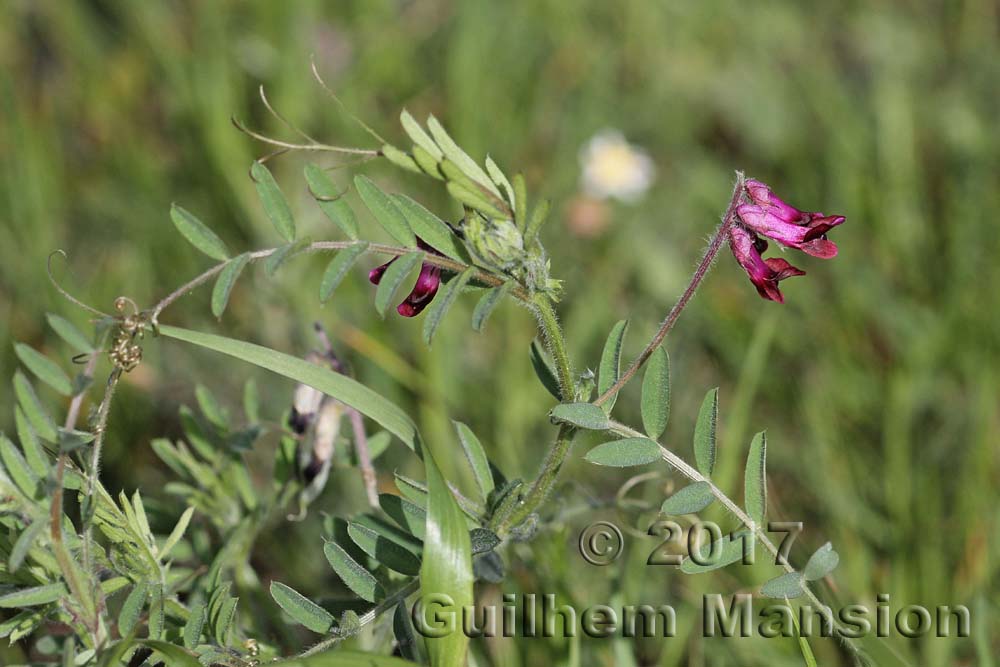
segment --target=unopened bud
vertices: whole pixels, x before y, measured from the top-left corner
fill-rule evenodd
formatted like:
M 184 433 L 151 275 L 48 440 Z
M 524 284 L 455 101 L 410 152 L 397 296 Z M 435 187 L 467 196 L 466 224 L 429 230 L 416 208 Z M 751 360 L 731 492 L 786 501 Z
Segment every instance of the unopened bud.
M 508 273 L 524 264 L 525 258 L 522 234 L 512 221 L 487 219 L 476 214 L 468 218 L 464 226 L 465 235 L 470 249 L 476 257 L 486 266 Z

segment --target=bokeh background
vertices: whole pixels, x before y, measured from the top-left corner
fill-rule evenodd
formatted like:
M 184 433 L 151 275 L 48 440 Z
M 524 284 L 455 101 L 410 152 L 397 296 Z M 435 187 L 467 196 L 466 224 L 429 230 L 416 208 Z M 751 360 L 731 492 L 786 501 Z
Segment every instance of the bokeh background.
M 46 278 L 46 258 L 57 248 L 69 255 L 53 264 L 57 279 L 79 298 L 107 311 L 118 294 L 148 306 L 203 269 L 207 260 L 180 238 L 167 217 L 171 201 L 194 211 L 236 249 L 277 246 L 247 174 L 251 160 L 268 152 L 230 125 L 231 115 L 273 135 L 290 136 L 256 98 L 261 83 L 280 113 L 328 143 L 368 146 L 371 142 L 312 79 L 310 57 L 349 108 L 391 140 L 404 141 L 396 117 L 404 106 L 419 117 L 434 112 L 474 157 L 490 154 L 509 172 L 524 170 L 532 192 L 555 200 L 554 214 L 543 233 L 566 293 L 560 308 L 577 366 L 596 366 L 606 333 L 617 319 L 631 318 L 628 354 L 638 351 L 682 288 L 728 198 L 735 168 L 766 181 L 794 204 L 848 216 L 834 236 L 842 254 L 832 261 L 788 257 L 810 274 L 785 283 L 786 306 L 762 301 L 726 252 L 669 339 L 675 398 L 667 441 L 688 457 L 695 412 L 707 387 L 721 387 L 720 484 L 740 497 L 742 462 L 751 434 L 767 428 L 772 516 L 806 524 L 793 563 L 830 539 L 842 556 L 828 599 L 872 605 L 876 593 L 891 593 L 894 606 L 968 604 L 974 625 L 969 639 L 888 640 L 868 647 L 882 664 L 992 665 L 997 652 L 1000 357 L 1000 182 L 998 7 L 990 0 L 927 0 L 903 3 L 578 1 L 339 0 L 335 2 L 75 2 L 8 0 L 0 10 L 0 377 L 14 373 L 13 341 L 25 341 L 68 363 L 71 353 L 45 325 L 45 312 L 56 312 L 86 327 L 88 315 L 61 298 Z M 482 336 L 467 328 L 471 298 L 454 310 L 429 351 L 420 342 L 420 322 L 375 315 L 365 274 L 359 269 L 324 308 L 316 297 L 322 261 L 305 256 L 269 279 L 258 269 L 239 286 L 221 323 L 210 315 L 206 288 L 168 310 L 163 320 L 304 354 L 313 344 L 310 323 L 319 319 L 362 379 L 410 409 L 438 450 L 458 451 L 449 418 L 470 423 L 508 476 L 532 476 L 553 431 L 541 416 L 551 401 L 533 375 L 526 353 L 534 330 L 528 313 L 508 305 L 496 313 Z M 478 665 L 802 665 L 795 639 L 703 640 L 698 623 L 701 593 L 750 590 L 775 572 L 753 567 L 690 578 L 643 564 L 658 540 L 640 535 L 656 513 L 574 511 L 612 498 L 631 473 L 591 468 L 576 455 L 563 472 L 566 486 L 547 512 L 571 517 L 552 522 L 533 543 L 508 548 L 509 590 L 551 592 L 577 604 L 669 602 L 678 609 L 679 635 L 669 641 L 525 640 L 473 644 Z M 147 446 L 152 437 L 179 434 L 176 412 L 202 383 L 235 408 L 244 379 L 255 376 L 274 420 L 291 399 L 289 384 L 168 341 L 148 341 L 145 363 L 128 377 L 113 414 L 107 461 L 109 487 L 151 489 L 168 478 Z M 650 155 L 657 169 L 654 185 L 635 205 L 607 201 L 596 208 L 581 202 L 579 150 L 605 128 L 616 128 Z M 260 543 L 255 563 L 304 590 L 333 595 L 340 589 L 323 561 L 314 523 L 277 525 Z M 600 516 L 634 528 L 625 557 L 609 568 L 588 567 L 572 546 L 580 528 Z M 309 196 L 300 172 L 305 159 L 293 154 L 271 163 L 303 227 L 314 239 L 338 237 Z M 436 183 L 373 163 L 334 172 L 341 184 L 359 170 L 449 216 L 457 213 Z M 357 474 L 342 469 L 314 509 L 344 515 L 364 506 Z M 664 475 L 629 492 L 637 499 L 655 503 L 677 479 Z M 395 450 L 382 459 L 383 483 L 415 462 Z M 638 387 L 629 387 L 617 408 L 623 419 L 637 422 Z M 846 660 L 832 641 L 812 640 L 821 665 Z M 455 455 L 449 473 L 464 484 L 469 478 Z

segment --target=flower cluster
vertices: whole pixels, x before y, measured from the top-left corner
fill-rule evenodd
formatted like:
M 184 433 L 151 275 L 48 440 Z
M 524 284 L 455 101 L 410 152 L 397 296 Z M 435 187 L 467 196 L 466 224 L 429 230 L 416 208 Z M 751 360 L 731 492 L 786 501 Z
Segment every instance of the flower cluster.
M 785 300 L 777 284 L 786 278 L 805 275 L 804 271 L 782 258 L 764 258 L 769 238 L 784 247 L 794 248 L 816 257 L 828 259 L 837 256 L 838 247 L 827 238 L 827 232 L 846 221 L 844 216 L 803 211 L 788 204 L 774 194 L 766 184 L 749 178 L 744 184 L 727 233 L 729 245 L 735 257 L 763 298 L 781 303 Z M 512 222 L 487 220 L 477 217 L 465 226 L 467 245 L 482 265 L 513 275 L 530 265 L 530 254 L 524 251 L 520 233 Z M 403 317 L 416 317 L 433 300 L 441 284 L 441 268 L 425 261 L 412 290 L 396 309 Z M 394 259 L 369 271 L 369 280 L 377 286 Z M 423 251 L 440 255 L 435 249 L 418 237 L 418 245 Z M 544 263 L 544 257 L 535 258 Z
M 729 228 L 729 241 L 732 252 L 763 298 L 783 304 L 783 296 L 777 284 L 788 277 L 806 275 L 803 271 L 781 258 L 764 259 L 762 255 L 768 247 L 767 239 L 774 240 L 783 246 L 795 248 L 815 257 L 831 258 L 837 255 L 837 246 L 826 238 L 827 232 L 845 221 L 845 216 L 826 216 L 822 213 L 802 211 L 786 203 L 775 195 L 767 185 L 749 178 L 744 185 L 744 194 L 748 200 L 738 205 L 735 212 L 737 218 Z

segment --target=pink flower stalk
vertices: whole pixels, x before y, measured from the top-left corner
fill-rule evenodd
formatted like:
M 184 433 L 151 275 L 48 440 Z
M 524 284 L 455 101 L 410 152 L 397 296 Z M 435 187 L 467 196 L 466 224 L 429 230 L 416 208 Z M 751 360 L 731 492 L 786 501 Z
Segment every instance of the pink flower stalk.
M 404 317 L 413 317 L 417 315 L 432 301 L 438 290 L 441 282 L 441 268 L 425 262 L 422 266 L 416 282 L 410 293 L 397 307 L 397 312 Z M 388 262 L 373 269 L 369 272 L 369 279 L 372 284 L 378 285 L 384 273 L 389 266 L 399 258 L 394 258 Z M 418 245 L 421 249 L 438 254 L 433 248 L 418 238 Z
M 806 212 L 793 207 L 776 196 L 767 185 L 752 179 L 745 181 L 745 191 L 751 202 L 736 206 L 737 218 L 730 227 L 729 240 L 734 255 L 764 298 L 783 303 L 783 297 L 777 285 L 781 279 L 806 274 L 783 259 L 772 258 L 765 260 L 761 256 L 767 247 L 767 241 L 760 237 L 769 238 L 787 247 L 792 247 L 819 258 L 832 258 L 838 253 L 837 246 L 826 238 L 826 232 L 846 221 L 844 216 L 826 216 L 819 212 Z

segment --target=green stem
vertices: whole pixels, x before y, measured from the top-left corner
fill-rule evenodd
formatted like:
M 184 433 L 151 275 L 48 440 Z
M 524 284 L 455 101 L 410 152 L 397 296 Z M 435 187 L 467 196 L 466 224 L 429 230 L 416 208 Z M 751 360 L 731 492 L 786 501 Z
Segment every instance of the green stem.
M 560 471 L 570 451 L 575 431 L 573 427 L 563 424 L 559 430 L 555 441 L 547 453 L 537 477 L 520 503 L 514 507 L 508 515 L 494 517 L 494 527 L 499 535 L 503 536 L 537 510 L 549 495 L 557 480 Z M 534 296 L 533 303 L 543 340 L 555 363 L 560 390 L 564 401 L 572 401 L 575 397 L 575 385 L 572 367 L 566 347 L 565 340 L 551 301 L 544 296 Z
M 562 466 L 568 456 L 576 429 L 567 425 L 562 425 L 552 446 L 548 452 L 537 477 L 520 503 L 513 508 L 509 515 L 495 517 L 494 526 L 495 531 L 501 537 L 505 537 L 509 533 L 510 529 L 520 524 L 539 508 L 549 495 L 555 484 Z
M 91 457 L 89 469 L 87 473 L 86 504 L 82 519 L 85 527 L 84 531 L 83 550 L 84 568 L 89 573 L 95 572 L 91 548 L 93 532 L 94 517 L 96 510 L 96 489 L 99 484 L 99 480 L 101 459 L 111 405 L 122 372 L 121 368 L 115 368 L 109 377 L 101 403 L 98 409 L 96 420 L 92 430 L 95 435 L 91 448 Z M 94 596 L 100 595 L 100 591 L 96 577 L 94 577 Z
M 571 363 L 566 348 L 565 340 L 552 303 L 547 297 L 536 295 L 531 302 L 539 322 L 539 325 L 543 340 L 556 365 L 557 375 L 563 401 L 574 401 L 575 385 Z

